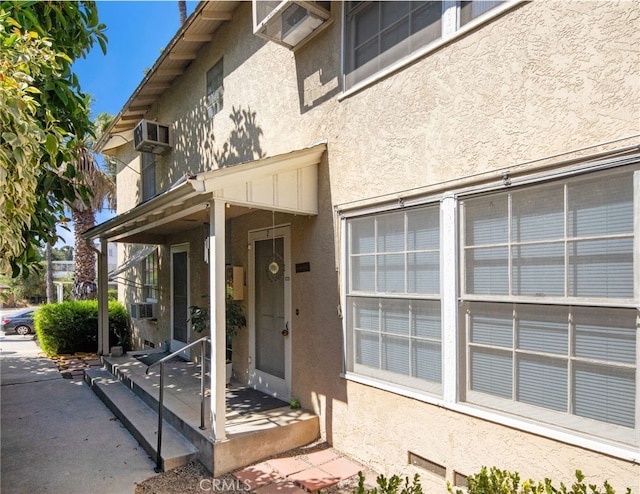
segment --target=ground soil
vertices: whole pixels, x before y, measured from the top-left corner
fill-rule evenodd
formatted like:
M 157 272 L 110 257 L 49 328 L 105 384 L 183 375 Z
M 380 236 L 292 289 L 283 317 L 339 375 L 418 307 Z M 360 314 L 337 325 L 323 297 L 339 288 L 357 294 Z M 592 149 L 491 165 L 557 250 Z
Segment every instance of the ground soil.
M 154 476 L 137 485 L 135 489 L 135 494 L 202 494 L 206 492 L 214 492 L 218 494 L 247 494 L 247 490 L 230 490 L 212 489 L 213 484 L 211 475 L 201 463 L 193 462 L 183 466 Z M 324 494 L 344 494 L 357 492 L 358 486 L 358 476 L 352 477 L 321 491 Z M 303 454 L 308 454 L 314 451 L 330 448 L 329 444 L 325 442 L 317 442 L 317 443 L 290 451 L 273 457 L 295 456 Z M 237 485 L 242 488 L 242 484 L 238 484 L 233 474 L 231 473 L 216 478 L 219 486 L 225 486 Z M 375 472 L 362 468 L 367 479 L 366 487 L 371 488 L 371 479 L 375 482 Z

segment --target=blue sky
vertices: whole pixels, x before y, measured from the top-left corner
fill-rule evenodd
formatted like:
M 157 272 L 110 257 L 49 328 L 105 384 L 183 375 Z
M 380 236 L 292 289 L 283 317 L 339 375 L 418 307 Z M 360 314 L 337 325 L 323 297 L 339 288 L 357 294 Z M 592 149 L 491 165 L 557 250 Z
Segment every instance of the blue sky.
M 179 28 L 179 13 L 177 1 L 97 1 L 99 20 L 107 26 L 106 34 L 108 39 L 106 56 L 96 44 L 86 58 L 77 60 L 74 64 L 73 68 L 79 79 L 82 90 L 92 96 L 92 119 L 103 111 L 116 116 L 143 78 L 145 69 L 150 68 L 160 55 L 162 49 L 167 45 Z M 73 245 L 73 233 L 60 228 L 58 233 L 66 239 L 66 245 Z M 111 217 L 112 213 L 102 212 L 97 217 L 98 224 Z M 190 0 L 187 4 L 187 15 L 191 14 L 198 2 Z

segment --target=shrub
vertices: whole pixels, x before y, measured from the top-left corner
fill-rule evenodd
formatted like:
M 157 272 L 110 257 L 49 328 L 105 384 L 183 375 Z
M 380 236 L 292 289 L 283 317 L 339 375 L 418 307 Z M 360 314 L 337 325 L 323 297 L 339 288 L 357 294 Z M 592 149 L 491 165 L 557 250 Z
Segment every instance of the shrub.
M 573 483 L 569 488 L 562 482 L 559 488 L 552 485 L 552 480 L 547 478 L 542 482 L 537 482 L 531 479 L 520 482 L 520 474 L 492 467 L 489 470 L 483 466 L 480 472 L 467 478 L 468 488 L 464 491 L 457 488 L 454 492 L 451 486 L 447 481 L 448 492 L 452 494 L 575 494 L 615 494 L 615 491 L 606 480 L 602 489 L 592 484 L 587 485 L 583 481 L 585 477 L 579 469 L 575 473 L 577 482 Z M 631 489 L 627 488 L 626 493 L 631 494 Z
M 365 479 L 363 473 L 358 471 L 359 480 L 357 494 L 421 494 L 423 493 L 418 474 L 415 474 L 413 481 L 410 482 L 408 477 L 405 477 L 404 483 L 403 485 L 402 480 L 397 474 L 388 479 L 383 475 L 379 475 L 376 480 L 378 487 L 370 490 L 366 490 L 364 484 Z
M 35 313 L 35 329 L 41 348 L 49 355 L 54 355 L 62 353 L 89 352 L 96 352 L 98 345 L 98 301 L 71 301 L 44 305 Z M 109 305 L 109 336 L 110 346 L 120 342 L 127 347 L 129 337 L 127 312 L 120 302 L 111 301 Z

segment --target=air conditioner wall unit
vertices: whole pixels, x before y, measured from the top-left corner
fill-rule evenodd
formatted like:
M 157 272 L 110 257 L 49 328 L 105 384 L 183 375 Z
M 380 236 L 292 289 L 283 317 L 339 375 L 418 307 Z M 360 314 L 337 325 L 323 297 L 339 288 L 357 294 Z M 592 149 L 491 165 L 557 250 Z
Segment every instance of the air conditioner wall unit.
M 132 319 L 157 319 L 157 303 L 131 303 L 130 306 L 129 314 Z
M 149 120 L 143 119 L 137 125 L 134 130 L 134 146 L 137 151 L 158 154 L 162 154 L 173 146 L 173 127 L 169 124 L 164 124 Z
M 254 34 L 292 49 L 296 49 L 303 45 L 331 23 L 330 2 L 320 1 L 293 1 L 289 0 L 277 1 L 265 1 L 253 0 Z

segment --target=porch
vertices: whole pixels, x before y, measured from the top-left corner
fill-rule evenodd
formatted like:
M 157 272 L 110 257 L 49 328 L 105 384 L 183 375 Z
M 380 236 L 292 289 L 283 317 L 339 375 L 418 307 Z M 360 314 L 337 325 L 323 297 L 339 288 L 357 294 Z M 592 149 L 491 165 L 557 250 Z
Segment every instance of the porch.
M 200 365 L 194 362 L 175 359 L 164 364 L 164 405 L 161 462 L 164 471 L 198 459 L 215 477 L 280 453 L 308 444 L 319 437 L 319 424 L 318 417 L 304 410 L 292 410 L 287 403 L 236 382 L 229 383 L 225 390 L 225 441 L 213 441 L 211 424 L 209 364 L 205 362 L 205 386 L 204 429 L 200 428 L 201 420 Z M 159 367 L 153 367 L 147 375 L 147 363 L 153 360 L 153 352 L 132 352 L 120 357 L 102 356 L 104 368 L 87 370 L 85 380 L 139 442 L 152 459 L 156 459 L 158 426 Z M 152 360 L 145 360 L 142 355 L 149 355 Z M 165 354 L 156 351 L 157 356 Z

